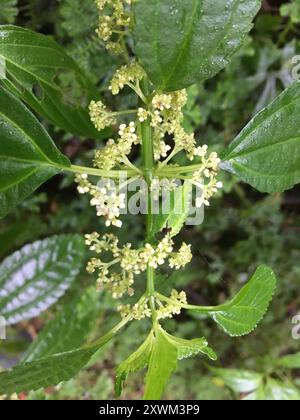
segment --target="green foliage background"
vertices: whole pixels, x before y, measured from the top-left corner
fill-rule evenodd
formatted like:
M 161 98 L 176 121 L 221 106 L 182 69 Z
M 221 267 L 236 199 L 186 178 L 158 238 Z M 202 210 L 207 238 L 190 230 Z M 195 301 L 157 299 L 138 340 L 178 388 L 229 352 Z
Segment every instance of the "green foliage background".
M 160 277 L 160 289 L 166 290 L 175 285 L 184 288 L 191 300 L 198 304 L 210 304 L 236 293 L 260 263 L 272 266 L 279 280 L 278 290 L 268 315 L 258 329 L 250 336 L 234 340 L 225 336 L 207 320 L 197 319 L 195 314 L 187 314 L 169 322 L 168 329 L 185 338 L 204 335 L 221 356 L 218 363 L 231 377 L 230 368 L 254 371 L 275 379 L 282 389 L 275 394 L 283 399 L 289 386 L 298 389 L 300 399 L 300 371 L 274 367 L 274 361 L 283 355 L 299 351 L 299 341 L 292 340 L 292 317 L 300 312 L 300 202 L 299 187 L 282 195 L 265 196 L 238 182 L 229 175 L 223 175 L 225 188 L 206 215 L 204 224 L 196 228 L 186 228 L 178 240 L 186 239 L 193 244 L 194 262 L 184 271 Z M 300 4 L 298 0 L 284 1 L 266 1 L 256 21 L 255 28 L 229 66 L 215 78 L 203 84 L 190 87 L 190 99 L 186 112 L 186 127 L 197 132 L 197 138 L 221 151 L 250 119 L 254 115 L 291 83 L 292 57 L 300 53 Z M 0 23 L 13 23 L 53 36 L 68 52 L 99 88 L 99 92 L 105 91 L 110 77 L 119 64 L 117 59 L 107 54 L 95 34 L 97 11 L 93 0 L 1 0 Z M 83 196 L 79 198 L 72 183 L 72 176 L 57 176 L 40 189 L 35 195 L 20 205 L 16 211 L 0 222 L 0 253 L 1 259 L 24 244 L 55 234 L 79 232 L 83 233 L 104 228 Z M 58 387 L 24 396 L 29 399 L 99 399 L 114 398 L 114 367 L 139 345 L 146 332 L 145 323 L 136 323 L 96 355 L 95 364 L 81 372 L 75 379 Z M 233 391 L 223 374 L 204 365 L 201 359 L 193 358 L 182 362 L 167 388 L 166 397 L 172 399 L 241 399 L 245 394 Z M 16 326 L 8 331 L 9 340 L 1 342 L 0 365 L 3 369 L 9 367 L 21 358 L 25 348 L 64 305 L 80 294 L 83 286 L 92 285 L 92 281 L 83 271 L 69 292 L 48 314 Z M 85 140 L 63 134 L 57 127 L 48 125 L 51 134 L 65 154 L 78 164 L 90 160 L 93 150 L 101 141 Z M 96 323 L 96 336 L 118 318 L 114 302 L 102 294 L 99 298 L 101 314 Z M 124 241 L 139 242 L 143 234 L 143 225 L 128 217 L 122 233 Z M 138 374 L 130 378 L 122 398 L 127 399 L 141 398 L 143 390 L 142 376 Z M 76 82 L 65 79 L 65 83 L 75 96 L 79 94 Z M 133 100 L 130 95 L 125 95 L 118 107 L 125 106 Z

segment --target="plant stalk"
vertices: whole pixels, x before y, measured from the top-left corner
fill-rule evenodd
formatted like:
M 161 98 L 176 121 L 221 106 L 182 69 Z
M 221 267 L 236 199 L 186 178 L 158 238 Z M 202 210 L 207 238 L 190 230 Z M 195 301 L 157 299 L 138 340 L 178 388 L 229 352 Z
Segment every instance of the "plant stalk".
M 150 237 L 152 231 L 153 223 L 153 215 L 151 191 L 150 189 L 154 171 L 155 167 L 153 145 L 153 134 L 151 126 L 150 121 L 146 121 L 141 124 L 142 150 L 144 166 L 144 171 L 145 177 L 148 187 L 148 191 L 146 225 L 146 237 Z M 146 293 L 149 297 L 149 301 L 151 309 L 152 315 L 152 319 L 153 323 L 156 323 L 157 315 L 156 316 L 155 295 L 155 269 L 148 265 L 147 272 L 147 291 Z M 142 83 L 142 88 L 146 96 L 149 96 L 149 91 L 148 84 L 146 81 Z

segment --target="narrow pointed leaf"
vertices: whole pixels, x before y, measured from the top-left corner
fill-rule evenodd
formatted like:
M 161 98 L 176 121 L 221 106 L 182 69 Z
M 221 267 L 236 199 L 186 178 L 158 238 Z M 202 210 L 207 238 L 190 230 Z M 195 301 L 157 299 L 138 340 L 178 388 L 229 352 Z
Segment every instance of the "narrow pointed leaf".
M 14 324 L 18 322 L 38 316 L 42 312 L 46 310 L 60 298 L 70 286 L 79 272 L 81 267 L 84 254 L 84 241 L 80 236 L 74 235 L 62 235 L 35 242 L 33 244 L 27 245 L 4 260 L 0 266 L 0 315 L 4 316 L 8 325 Z
M 91 123 L 87 109 L 92 89 L 89 82 L 72 58 L 67 55 L 62 47 L 49 37 L 24 28 L 9 25 L 0 27 L 0 57 L 4 58 L 6 62 L 7 80 L 1 81 L 8 88 L 17 95 L 39 114 L 49 121 L 66 131 L 80 136 L 98 138 L 102 136 Z M 62 78 L 74 81 L 75 85 L 63 88 Z M 71 97 L 71 92 L 79 91 L 79 97 Z
M 146 383 L 144 397 L 145 400 L 157 400 L 161 398 L 167 383 L 171 375 L 175 370 L 177 366 L 177 347 L 170 342 L 164 332 L 159 326 L 155 330 L 155 336 L 153 344 L 151 356 L 150 357 L 148 370 L 146 378 Z
M 288 88 L 272 103 L 252 119 L 223 154 L 223 162 L 221 166 L 223 169 L 234 174 L 240 179 L 262 192 L 272 193 L 277 192 L 282 192 L 293 187 L 296 184 L 300 182 L 300 127 L 299 123 L 300 105 L 300 82 L 297 82 Z
M 214 76 L 227 65 L 232 55 L 239 49 L 252 26 L 252 22 L 261 5 L 261 0 L 215 0 L 213 3 L 209 0 L 137 0 L 134 4 L 135 25 L 134 32 L 136 54 L 141 64 L 157 88 L 163 91 L 172 91 L 182 89 L 200 81 L 208 79 Z
M 153 346 L 154 338 L 152 331 L 147 338 L 141 346 L 123 362 L 118 366 L 116 373 L 116 380 L 115 389 L 117 397 L 121 396 L 123 385 L 123 383 L 126 379 L 129 374 L 135 372 L 139 370 L 147 367 L 149 362 Z
M 16 98 L 0 85 L 0 217 L 3 217 L 13 209 L 17 204 L 28 196 L 42 184 L 54 175 L 60 173 L 63 168 L 68 168 L 70 164 L 69 160 L 59 152 L 52 140 L 43 127 L 28 109 Z

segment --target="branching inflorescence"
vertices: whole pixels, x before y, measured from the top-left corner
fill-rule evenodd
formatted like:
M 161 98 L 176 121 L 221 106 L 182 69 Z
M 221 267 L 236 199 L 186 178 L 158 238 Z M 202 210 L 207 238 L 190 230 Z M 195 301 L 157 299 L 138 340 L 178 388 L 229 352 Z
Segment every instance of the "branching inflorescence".
M 91 195 L 91 205 L 96 207 L 97 215 L 105 218 L 106 226 L 122 227 L 120 216 L 126 205 L 126 195 L 109 182 L 109 171 L 114 170 L 128 176 L 127 184 L 139 178 L 148 182 L 148 194 L 152 194 L 158 199 L 162 188 L 177 189 L 176 180 L 188 181 L 201 189 L 202 194 L 195 199 L 195 207 L 209 206 L 211 197 L 222 187 L 222 182 L 217 181 L 220 160 L 215 152 L 209 153 L 207 145 L 198 146 L 194 133 L 188 133 L 183 126 L 184 115 L 183 110 L 188 98 L 186 89 L 164 94 L 153 89 L 145 72 L 133 58 L 117 71 L 110 82 L 109 91 L 116 96 L 127 86 L 136 93 L 138 100 L 138 108 L 119 112 L 110 111 L 102 101 L 92 101 L 89 108 L 91 120 L 98 131 L 110 126 L 117 127 L 117 139 L 109 139 L 106 146 L 96 151 L 94 157 L 94 167 L 107 173 L 108 179 L 104 185 L 93 185 L 86 174 L 78 174 L 76 178 L 79 193 Z M 133 296 L 135 277 L 144 272 L 152 279 L 154 270 L 167 263 L 171 269 L 179 270 L 192 260 L 191 246 L 183 243 L 178 252 L 174 252 L 174 243 L 170 234 L 166 234 L 160 241 L 146 244 L 135 250 L 130 242 L 121 247 L 116 236 L 109 234 L 102 237 L 96 232 L 86 236 L 86 245 L 98 255 L 89 261 L 87 270 L 90 274 L 97 273 L 97 284 L 99 289 L 104 288 L 110 290 L 114 299 L 120 299 L 126 294 Z M 98 0 L 97 4 L 101 13 L 99 26 L 97 33 L 106 44 L 108 49 L 118 54 L 123 54 L 128 60 L 129 54 L 125 41 L 127 31 L 131 24 L 130 6 L 133 1 L 120 1 Z M 169 301 L 163 303 L 150 287 L 137 303 L 132 306 L 119 304 L 118 308 L 123 318 L 130 314 L 131 319 L 140 319 L 152 316 L 155 321 L 179 314 L 183 305 L 187 304 L 185 293 L 173 290 Z M 148 156 L 148 163 L 152 161 L 150 169 L 145 163 L 144 169 L 137 167 L 130 160 L 131 151 L 137 146 L 148 149 L 153 156 Z M 181 151 L 186 154 L 187 161 L 193 161 L 192 165 L 180 166 L 172 161 Z M 135 121 L 118 124 L 119 120 L 135 114 Z M 153 216 L 149 207 L 148 226 Z M 110 260 L 104 260 L 108 253 L 112 256 Z

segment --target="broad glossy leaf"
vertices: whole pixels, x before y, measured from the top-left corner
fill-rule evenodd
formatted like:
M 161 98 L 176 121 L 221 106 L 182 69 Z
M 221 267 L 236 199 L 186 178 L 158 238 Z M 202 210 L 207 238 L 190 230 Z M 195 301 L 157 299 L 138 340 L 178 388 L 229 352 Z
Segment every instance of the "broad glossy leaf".
M 300 369 L 300 353 L 295 353 L 297 354 L 289 355 L 284 357 L 278 358 L 280 359 L 276 362 L 276 366 L 277 365 L 291 369 Z
M 262 383 L 263 379 L 263 375 L 254 372 L 243 370 L 228 369 L 210 368 L 211 372 L 223 381 L 229 388 L 235 392 L 240 393 L 248 393 L 254 391 L 258 389 Z
M 101 302 L 99 298 L 99 293 L 93 285 L 80 296 L 63 306 L 55 317 L 51 321 L 47 323 L 43 330 L 39 333 L 38 337 L 29 348 L 23 361 L 26 362 L 47 357 L 51 355 L 68 351 L 81 347 L 85 343 L 93 328 L 101 308 Z
M 165 333 L 167 338 L 177 349 L 177 356 L 179 360 L 190 357 L 198 355 L 200 353 L 208 356 L 212 360 L 217 360 L 217 356 L 213 350 L 209 347 L 207 342 L 205 338 L 196 339 L 188 340 L 172 336 L 172 335 Z
M 172 91 L 181 89 L 214 76 L 227 65 L 232 55 L 239 49 L 252 26 L 252 21 L 261 6 L 261 0 L 215 0 L 213 3 L 209 0 L 139 0 L 134 3 L 135 26 L 134 30 L 135 46 L 135 51 L 141 64 L 157 88 L 163 91 Z
M 177 347 L 170 342 L 165 333 L 159 326 L 155 330 L 155 335 L 151 355 L 150 357 L 148 371 L 146 377 L 146 384 L 144 396 L 144 400 L 156 400 L 160 399 L 162 395 L 169 378 L 177 366 Z
M 4 217 L 10 211 L 21 201 L 27 197 L 43 183 L 61 170 L 70 166 L 69 160 L 59 152 L 52 140 L 43 127 L 33 115 L 21 102 L 5 89 L 0 86 L 0 217 Z
M 98 347 L 92 347 L 94 348 L 79 349 L 50 356 L 42 359 L 19 365 L 10 370 L 4 371 L 0 373 L 0 394 L 9 394 L 29 391 L 56 385 L 63 381 L 67 381 L 74 377 L 89 361 L 92 356 L 98 349 Z
M 147 338 L 141 346 L 123 362 L 118 366 L 116 373 L 116 382 L 115 386 L 116 394 L 118 397 L 121 395 L 123 384 L 129 374 L 135 372 L 148 366 L 149 361 L 153 347 L 154 340 L 154 336 L 152 330 Z
M 68 132 L 84 137 L 101 138 L 102 134 L 97 131 L 91 123 L 87 109 L 88 102 L 91 98 L 91 85 L 73 59 L 67 55 L 62 47 L 49 37 L 26 29 L 14 26 L 0 26 L 0 55 L 6 60 L 7 80 L 2 81 L 13 93 L 17 95 L 39 114 L 49 121 Z M 63 88 L 63 80 L 71 85 Z M 78 97 L 74 97 L 74 91 L 78 91 Z
M 242 180 L 262 192 L 274 193 L 275 192 L 281 192 L 291 188 L 296 184 L 300 182 L 300 127 L 299 123 L 300 105 L 300 82 L 296 82 L 282 93 L 276 100 L 255 116 L 247 126 L 242 131 L 224 153 L 222 157 L 223 159 L 222 168 L 236 175 Z
M 70 286 L 79 272 L 81 267 L 84 254 L 84 241 L 80 236 L 74 235 L 62 235 L 35 242 L 33 244 L 27 245 L 4 260 L 0 266 L 0 314 L 5 317 L 7 324 L 11 325 L 21 321 L 35 317 L 55 303 L 65 292 Z
M 160 232 L 165 228 L 168 228 L 172 237 L 177 235 L 181 230 L 189 214 L 192 195 L 192 185 L 190 182 L 186 182 L 181 186 L 177 188 L 170 193 L 170 202 L 164 205 L 160 204 L 160 214 L 155 215 L 152 228 L 150 235 L 150 239 L 155 238 L 155 235 Z
M 273 272 L 269 267 L 262 265 L 256 271 L 250 280 L 233 299 L 232 301 L 226 304 L 209 308 L 203 308 L 195 309 L 201 312 L 208 313 L 222 328 L 225 332 L 231 336 L 242 336 L 248 334 L 253 331 L 264 316 L 269 306 L 276 288 L 276 278 Z

